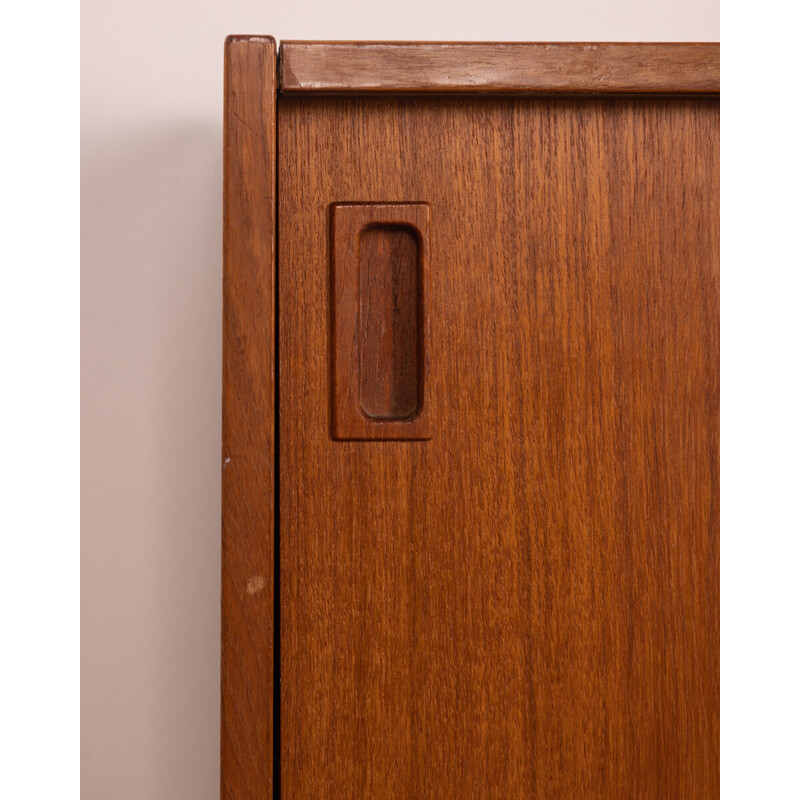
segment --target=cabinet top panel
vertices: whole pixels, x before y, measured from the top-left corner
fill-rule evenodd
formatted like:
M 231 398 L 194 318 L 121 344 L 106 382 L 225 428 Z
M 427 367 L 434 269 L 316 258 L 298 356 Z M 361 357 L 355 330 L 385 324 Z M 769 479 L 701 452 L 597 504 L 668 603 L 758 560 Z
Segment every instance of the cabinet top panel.
M 565 43 L 359 42 L 283 41 L 280 55 L 280 86 L 283 93 L 377 93 L 381 92 L 448 93 L 452 92 L 530 94 L 718 94 L 720 88 L 719 43 Z

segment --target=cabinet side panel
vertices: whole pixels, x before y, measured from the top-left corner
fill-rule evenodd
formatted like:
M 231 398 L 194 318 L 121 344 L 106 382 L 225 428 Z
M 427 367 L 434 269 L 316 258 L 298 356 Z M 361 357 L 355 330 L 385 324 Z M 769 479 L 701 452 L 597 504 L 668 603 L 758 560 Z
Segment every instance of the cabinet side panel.
M 225 47 L 224 188 L 222 531 L 222 652 L 221 797 L 239 800 L 273 797 L 273 721 L 275 377 L 275 161 L 276 45 L 270 37 L 229 37 Z

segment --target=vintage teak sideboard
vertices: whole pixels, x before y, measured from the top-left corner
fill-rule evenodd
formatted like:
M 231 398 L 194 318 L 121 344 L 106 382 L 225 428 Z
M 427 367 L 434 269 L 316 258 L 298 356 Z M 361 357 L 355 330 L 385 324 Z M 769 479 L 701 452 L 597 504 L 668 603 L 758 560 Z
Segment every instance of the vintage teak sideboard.
M 719 794 L 719 248 L 718 215 L 719 49 L 717 44 L 542 44 L 283 42 L 260 36 L 234 36 L 225 46 L 222 750 L 222 797 L 297 800 L 459 800 L 711 798 Z

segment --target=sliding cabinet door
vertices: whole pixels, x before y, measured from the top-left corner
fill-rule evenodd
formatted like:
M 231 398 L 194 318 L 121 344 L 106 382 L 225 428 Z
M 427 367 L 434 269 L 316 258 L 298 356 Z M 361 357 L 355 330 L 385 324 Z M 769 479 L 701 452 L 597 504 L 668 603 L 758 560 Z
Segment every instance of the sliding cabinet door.
M 278 262 L 281 786 L 284 799 L 509 800 L 567 798 L 708 798 L 718 794 L 718 301 L 718 99 L 673 97 L 597 98 L 381 95 L 338 97 L 309 94 L 278 96 Z

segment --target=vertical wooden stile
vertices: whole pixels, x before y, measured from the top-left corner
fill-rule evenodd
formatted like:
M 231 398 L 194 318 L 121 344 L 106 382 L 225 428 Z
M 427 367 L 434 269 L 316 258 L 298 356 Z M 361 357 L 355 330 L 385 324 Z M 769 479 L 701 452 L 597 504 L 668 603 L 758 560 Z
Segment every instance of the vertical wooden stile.
M 276 43 L 270 36 L 231 36 L 225 42 L 223 285 L 222 605 L 221 734 L 221 797 L 232 800 L 273 797 L 274 592 L 275 391 Z

